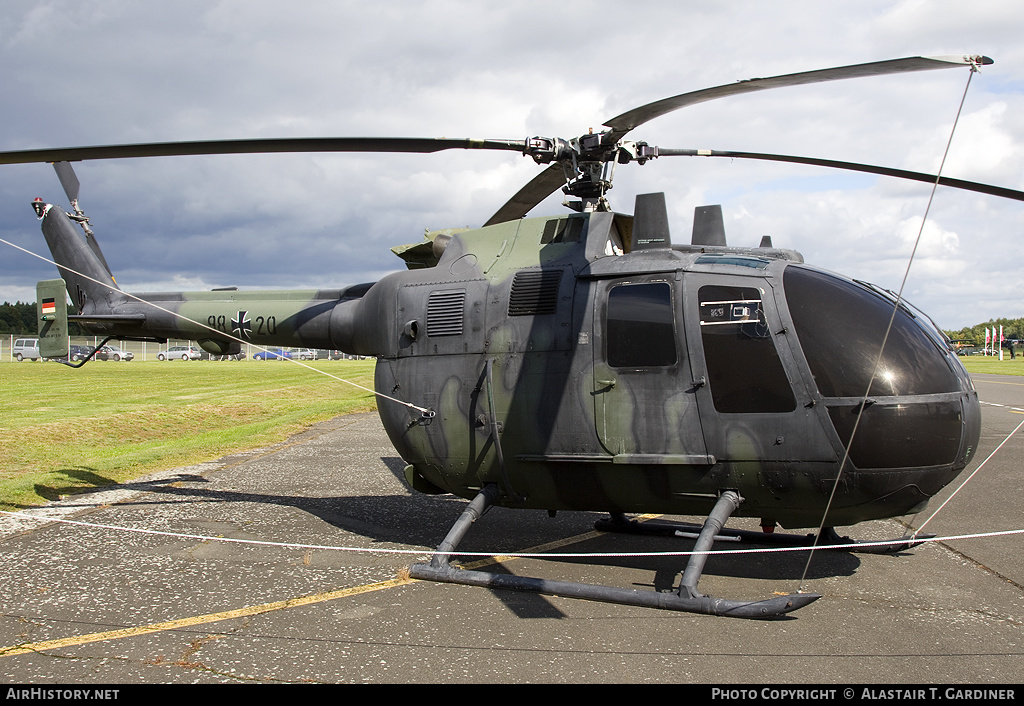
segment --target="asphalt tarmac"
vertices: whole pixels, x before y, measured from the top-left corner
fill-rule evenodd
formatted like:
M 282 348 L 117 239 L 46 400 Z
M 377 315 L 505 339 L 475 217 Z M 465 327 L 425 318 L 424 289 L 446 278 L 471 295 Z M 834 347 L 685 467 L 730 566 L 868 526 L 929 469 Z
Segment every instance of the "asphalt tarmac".
M 147 477 L 131 485 L 66 500 L 31 513 L 42 520 L 0 516 L 0 668 L 7 684 L 251 683 L 592 683 L 809 684 L 1016 684 L 1024 671 L 1024 570 L 1021 535 L 965 536 L 1022 529 L 1024 430 L 1014 435 L 924 528 L 942 539 L 894 556 L 818 551 L 809 565 L 805 553 L 748 553 L 710 558 L 698 589 L 713 596 L 755 600 L 802 589 L 824 597 L 782 620 L 739 620 L 403 579 L 403 568 L 428 556 L 464 508 L 462 499 L 414 494 L 401 479 L 402 466 L 374 414 L 334 418 L 276 446 Z M 617 554 L 591 558 L 504 558 L 492 571 L 662 591 L 677 582 L 686 558 L 628 556 L 632 553 L 687 551 L 691 540 L 595 534 L 591 529 L 597 514 L 498 510 L 477 522 L 460 548 L 497 554 L 523 552 L 555 542 L 555 552 Z M 925 512 L 909 520 L 920 526 L 974 469 L 1024 421 L 1024 378 L 980 375 L 974 378 L 984 404 L 981 449 L 971 467 Z M 906 527 L 892 519 L 841 530 L 863 540 L 903 536 Z M 753 527 L 734 519 L 729 527 Z

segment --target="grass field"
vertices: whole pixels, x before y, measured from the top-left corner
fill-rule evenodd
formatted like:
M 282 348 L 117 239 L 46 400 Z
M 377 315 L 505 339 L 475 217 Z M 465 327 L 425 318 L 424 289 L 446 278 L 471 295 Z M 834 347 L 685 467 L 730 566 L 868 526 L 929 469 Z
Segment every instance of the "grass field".
M 255 448 L 279 441 L 309 425 L 344 413 L 375 410 L 374 395 L 316 371 L 321 371 L 372 389 L 374 360 L 358 361 L 321 361 L 304 366 L 285 362 L 91 362 L 77 370 L 55 363 L 0 363 L 0 508 L 10 509 L 36 505 L 85 489 L 122 483 L 153 471 L 215 459 L 234 451 Z
M 1024 355 L 1018 355 L 1012 360 L 1007 352 L 1002 362 L 995 356 L 965 356 L 960 358 L 969 373 L 979 373 L 1013 375 L 1024 375 Z

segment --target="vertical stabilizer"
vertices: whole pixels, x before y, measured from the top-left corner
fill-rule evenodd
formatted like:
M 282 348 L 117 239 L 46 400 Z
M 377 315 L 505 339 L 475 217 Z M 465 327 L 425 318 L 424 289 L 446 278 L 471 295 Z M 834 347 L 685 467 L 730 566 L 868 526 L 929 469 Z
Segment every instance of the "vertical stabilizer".
M 37 319 L 40 355 L 44 358 L 67 358 L 69 353 L 68 322 L 65 295 L 66 283 L 61 279 L 43 281 L 37 282 Z
M 98 313 L 109 309 L 124 298 L 109 269 L 95 240 L 86 236 L 59 206 L 46 205 L 42 219 L 42 230 L 51 253 L 61 275 L 67 285 L 67 290 L 73 304 L 80 313 Z

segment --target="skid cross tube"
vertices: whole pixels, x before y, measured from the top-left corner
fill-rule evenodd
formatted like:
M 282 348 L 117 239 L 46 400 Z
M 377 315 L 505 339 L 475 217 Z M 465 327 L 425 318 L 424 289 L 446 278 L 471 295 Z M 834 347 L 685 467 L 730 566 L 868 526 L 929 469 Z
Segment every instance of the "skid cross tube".
M 750 543 L 781 547 L 811 547 L 851 553 L 897 554 L 914 548 L 937 535 L 921 533 L 881 541 L 852 539 L 848 536 L 840 536 L 833 526 L 825 526 L 821 533 L 799 535 L 782 533 L 722 528 L 717 533 L 718 537 L 741 543 Z M 701 529 L 701 525 L 683 522 L 638 521 L 629 519 L 622 513 L 612 513 L 610 517 L 595 521 L 595 529 L 599 531 L 638 535 L 678 537 L 695 536 Z
M 464 570 L 450 565 L 449 560 L 471 525 L 494 503 L 500 493 L 496 485 L 487 484 L 461 515 L 438 548 L 429 564 L 415 564 L 409 567 L 410 578 L 482 587 L 514 590 L 619 604 L 729 617 L 756 618 L 773 618 L 798 609 L 816 600 L 820 594 L 802 593 L 780 596 L 761 601 L 737 601 L 690 594 L 690 590 L 681 585 L 679 593 L 665 593 L 517 576 L 472 570 Z M 707 554 L 693 554 L 684 576 L 692 582 L 693 593 Z M 720 518 L 723 523 L 735 508 L 739 495 L 720 501 L 712 513 Z M 708 534 L 712 543 L 715 532 Z M 699 564 L 693 561 L 699 557 Z

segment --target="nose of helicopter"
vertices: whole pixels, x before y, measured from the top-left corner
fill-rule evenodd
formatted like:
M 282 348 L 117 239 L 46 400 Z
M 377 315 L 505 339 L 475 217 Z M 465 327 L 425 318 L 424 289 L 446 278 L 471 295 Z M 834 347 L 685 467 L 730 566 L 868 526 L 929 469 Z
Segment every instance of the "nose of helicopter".
M 890 294 L 872 285 L 847 279 L 801 265 L 788 266 L 784 275 L 786 298 L 802 350 L 831 422 L 849 456 L 843 478 L 871 503 L 914 511 L 958 475 L 974 456 L 980 434 L 980 403 L 969 377 L 946 339 L 929 318 Z
M 849 446 L 849 456 L 843 475 L 846 485 L 857 490 L 863 504 L 871 507 L 876 516 L 890 516 L 921 511 L 930 499 L 962 472 L 975 455 L 980 434 L 980 404 L 976 393 L 970 390 L 945 401 L 923 396 L 867 405 L 861 410 L 860 405 L 831 405 L 829 414 L 843 443 Z

